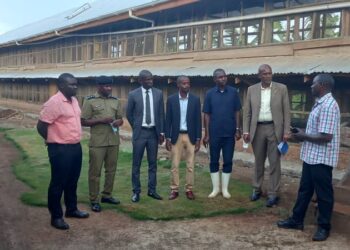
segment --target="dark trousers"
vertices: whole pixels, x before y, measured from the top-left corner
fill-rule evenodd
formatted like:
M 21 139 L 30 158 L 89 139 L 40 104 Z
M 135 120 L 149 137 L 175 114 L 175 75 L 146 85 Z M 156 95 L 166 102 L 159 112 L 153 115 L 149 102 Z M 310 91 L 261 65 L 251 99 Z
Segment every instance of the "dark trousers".
M 61 199 L 64 191 L 64 202 L 66 207 L 66 211 L 71 212 L 77 210 L 77 184 L 80 174 L 82 163 L 82 149 L 80 143 L 77 144 L 48 144 L 48 154 L 51 166 L 51 179 L 48 190 L 48 208 L 51 214 L 52 219 L 61 218 L 63 215 L 61 204 Z
M 223 160 L 223 173 L 231 173 L 232 171 L 232 162 L 235 144 L 235 138 L 233 137 L 210 137 L 209 145 L 210 149 L 210 171 L 211 173 L 215 173 L 219 171 L 219 163 L 220 153 L 222 150 Z
M 134 193 L 140 193 L 141 191 L 140 174 L 140 170 L 141 164 L 145 149 L 146 149 L 147 153 L 148 167 L 148 192 L 155 192 L 157 183 L 157 164 L 158 142 L 158 138 L 155 129 L 142 129 L 138 138 L 133 140 L 132 145 L 133 143 L 133 152 L 132 175 L 132 184 Z
M 318 226 L 330 231 L 331 227 L 330 222 L 333 208 L 334 200 L 333 190 L 332 183 L 332 172 L 333 168 L 329 166 L 322 164 L 311 165 L 304 162 L 303 165 L 302 173 L 298 195 L 296 203 L 293 209 L 293 219 L 298 222 L 303 222 L 309 203 L 315 190 L 317 197 L 319 215 L 318 216 Z

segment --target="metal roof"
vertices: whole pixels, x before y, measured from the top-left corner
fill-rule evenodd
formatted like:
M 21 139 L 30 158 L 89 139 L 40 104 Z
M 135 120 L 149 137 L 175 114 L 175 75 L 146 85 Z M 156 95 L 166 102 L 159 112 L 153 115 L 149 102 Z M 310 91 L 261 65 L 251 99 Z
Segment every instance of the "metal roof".
M 136 10 L 141 8 L 150 6 L 164 2 L 171 1 L 169 0 L 126 0 L 128 1 L 120 0 L 98 0 L 88 4 L 92 6 L 81 13 L 70 19 L 66 17 L 73 15 L 80 7 L 74 8 L 34 23 L 29 24 L 14 30 L 8 32 L 0 36 L 0 44 L 5 44 L 10 42 L 14 42 L 30 38 L 48 33 L 57 31 L 79 25 L 88 22 L 127 12 L 130 9 Z
M 176 76 L 182 74 L 190 76 L 211 76 L 213 72 L 216 68 L 223 68 L 227 74 L 240 75 L 249 75 L 256 74 L 259 66 L 264 63 L 271 65 L 272 69 L 275 74 L 286 74 L 290 73 L 301 74 L 307 74 L 324 72 L 333 73 L 350 73 L 350 57 L 344 54 L 334 54 L 326 55 L 291 56 L 260 57 L 256 58 L 242 58 L 234 59 L 201 61 L 185 60 L 178 60 L 138 62 L 128 61 L 130 62 L 119 62 L 112 64 L 101 64 L 89 66 L 84 66 L 74 67 L 70 66 L 51 69 L 20 70 L 0 70 L 0 78 L 57 78 L 61 73 L 66 72 L 71 73 L 77 77 L 85 77 L 105 75 L 114 76 L 136 76 L 143 69 L 149 69 L 154 75 L 161 76 Z

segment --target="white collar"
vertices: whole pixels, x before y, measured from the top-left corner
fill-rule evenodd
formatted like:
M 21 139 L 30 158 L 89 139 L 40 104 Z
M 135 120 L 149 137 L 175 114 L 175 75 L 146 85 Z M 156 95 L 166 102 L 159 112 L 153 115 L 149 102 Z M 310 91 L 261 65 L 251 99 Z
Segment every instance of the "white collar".
M 146 93 L 147 89 L 146 89 L 142 86 L 141 88 L 143 93 Z M 148 89 L 149 93 L 152 93 L 152 88 L 150 88 Z
M 270 89 L 271 88 L 273 83 L 271 81 L 270 86 L 264 88 L 262 85 L 263 84 L 259 84 L 261 85 L 261 89 L 264 90 Z
M 180 95 L 180 92 L 178 92 L 179 96 L 179 99 L 187 99 L 189 98 L 189 93 L 186 94 L 188 95 L 184 98 Z

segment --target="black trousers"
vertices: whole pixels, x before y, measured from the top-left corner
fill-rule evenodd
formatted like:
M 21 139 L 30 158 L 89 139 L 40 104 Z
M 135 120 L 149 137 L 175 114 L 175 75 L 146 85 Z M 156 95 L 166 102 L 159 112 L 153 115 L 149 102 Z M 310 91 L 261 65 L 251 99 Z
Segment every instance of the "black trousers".
M 318 216 L 318 223 L 319 227 L 329 230 L 332 228 L 330 222 L 333 209 L 334 202 L 334 198 L 332 182 L 332 172 L 333 168 L 329 166 L 322 164 L 311 165 L 304 162 L 303 165 L 302 173 L 298 195 L 296 203 L 293 209 L 293 214 L 292 218 L 296 221 L 302 223 L 304 219 L 309 203 L 312 197 L 314 192 L 316 192 L 317 198 L 319 215 Z
M 57 144 L 53 143 L 48 145 L 48 154 L 51 166 L 51 179 L 48 190 L 48 208 L 51 215 L 52 219 L 62 218 L 63 214 L 61 204 L 62 195 L 64 192 L 64 202 L 66 207 L 66 211 L 71 212 L 77 210 L 77 183 L 80 175 L 82 163 L 82 149 L 80 143 L 76 144 Z
M 220 153 L 222 150 L 223 160 L 223 168 L 222 172 L 225 173 L 231 173 L 232 171 L 232 167 L 233 163 L 232 161 L 234 152 L 235 142 L 235 138 L 233 137 L 210 137 L 209 145 L 210 149 L 210 173 L 215 173 L 219 171 L 219 165 Z
M 132 141 L 133 147 L 133 151 L 132 174 L 132 184 L 134 193 L 140 193 L 141 191 L 140 174 L 140 170 L 141 164 L 145 149 L 146 149 L 147 153 L 148 169 L 148 192 L 155 192 L 157 183 L 157 163 L 158 143 L 158 139 L 155 127 L 154 129 L 142 129 L 140 134 L 138 138 Z

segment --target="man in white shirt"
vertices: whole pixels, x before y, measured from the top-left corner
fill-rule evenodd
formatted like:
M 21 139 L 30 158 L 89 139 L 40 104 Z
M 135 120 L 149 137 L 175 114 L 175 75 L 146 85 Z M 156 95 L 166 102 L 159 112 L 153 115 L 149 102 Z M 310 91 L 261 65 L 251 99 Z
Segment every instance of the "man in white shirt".
M 140 179 L 140 167 L 145 149 L 147 150 L 148 170 L 148 196 L 161 201 L 162 197 L 156 192 L 157 179 L 156 175 L 157 169 L 157 163 L 158 143 L 161 144 L 164 142 L 164 106 L 163 95 L 161 90 L 153 87 L 153 75 L 147 70 L 142 70 L 139 74 L 139 79 L 140 87 L 130 92 L 128 96 L 128 101 L 126 115 L 129 122 L 132 128 L 133 133 L 132 137 L 133 151 L 132 176 L 133 194 L 131 198 L 132 202 L 138 202 L 140 199 L 141 188 Z
M 288 139 L 290 127 L 290 106 L 287 88 L 285 85 L 272 81 L 272 70 L 269 65 L 264 64 L 259 67 L 258 74 L 261 82 L 249 87 L 247 93 L 247 97 L 245 101 L 243 119 L 243 140 L 247 143 L 251 142 L 255 158 L 255 170 L 253 180 L 253 192 L 250 198 L 252 202 L 260 199 L 261 195 L 264 176 L 264 168 L 266 157 L 269 159 L 269 172 L 268 199 L 266 203 L 267 208 L 277 205 L 279 199 L 278 192 L 280 185 L 281 170 L 280 155 L 278 148 L 279 143 Z
M 186 168 L 186 182 L 185 187 L 186 197 L 190 200 L 196 199 L 193 193 L 194 177 L 194 165 L 195 153 L 197 153 L 200 147 L 201 134 L 202 130 L 201 121 L 201 111 L 200 98 L 191 93 L 190 92 L 190 79 L 185 76 L 179 76 L 177 79 L 177 86 L 179 91 L 168 98 L 167 103 L 165 129 L 166 141 L 166 149 L 171 152 L 172 159 L 171 176 L 171 192 L 168 200 L 173 200 L 177 198 L 179 194 L 179 166 L 183 150 L 185 152 Z

